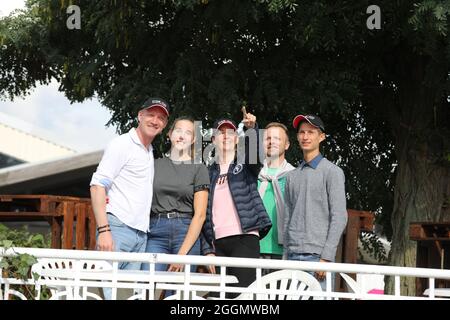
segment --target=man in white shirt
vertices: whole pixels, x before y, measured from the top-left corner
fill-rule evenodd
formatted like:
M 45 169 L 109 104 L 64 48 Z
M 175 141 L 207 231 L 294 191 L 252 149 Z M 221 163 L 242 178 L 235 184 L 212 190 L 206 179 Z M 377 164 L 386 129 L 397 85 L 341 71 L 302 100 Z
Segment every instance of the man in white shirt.
M 163 100 L 159 98 L 150 98 L 142 106 L 138 114 L 138 126 L 111 141 L 105 151 L 97 170 L 93 175 L 90 185 L 91 199 L 97 225 L 97 250 L 104 251 L 145 252 L 153 190 L 154 164 L 152 142 L 157 135 L 161 133 L 167 124 L 169 113 L 169 105 Z M 118 269 L 140 269 L 140 263 L 121 262 Z M 108 204 L 105 198 L 108 197 Z

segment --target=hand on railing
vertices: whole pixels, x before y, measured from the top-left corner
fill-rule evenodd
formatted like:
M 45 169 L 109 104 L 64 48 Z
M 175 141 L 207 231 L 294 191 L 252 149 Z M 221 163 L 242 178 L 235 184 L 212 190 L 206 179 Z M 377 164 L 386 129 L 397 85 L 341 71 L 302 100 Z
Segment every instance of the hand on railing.
M 214 274 L 216 273 L 216 267 L 213 265 L 208 265 L 207 268 L 209 273 Z M 205 255 L 207 256 L 215 256 L 215 254 L 211 253 L 209 254 Z
M 184 264 L 171 264 L 168 269 L 168 271 L 173 272 L 182 272 L 184 269 Z
M 321 281 L 325 280 L 326 272 L 324 271 L 316 271 L 315 274 L 315 276 L 317 280 Z M 324 259 L 320 259 L 320 262 L 329 262 L 329 261 Z

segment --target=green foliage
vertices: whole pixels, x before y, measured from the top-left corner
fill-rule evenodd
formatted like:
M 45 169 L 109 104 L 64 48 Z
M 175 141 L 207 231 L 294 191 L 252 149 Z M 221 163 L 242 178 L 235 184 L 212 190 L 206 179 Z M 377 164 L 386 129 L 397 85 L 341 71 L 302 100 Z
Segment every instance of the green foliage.
M 415 4 L 416 9 L 415 12 L 409 20 L 415 31 L 416 30 L 429 30 L 444 36 L 446 36 L 448 31 L 448 18 L 450 15 L 450 3 L 446 1 L 427 0 L 420 3 Z
M 10 247 L 14 246 L 19 247 L 25 247 L 46 248 L 50 247 L 50 241 L 49 237 L 45 237 L 41 234 L 30 234 L 30 233 L 25 225 L 20 229 L 11 229 L 0 223 L 0 241 L 2 241 L 3 247 Z
M 387 262 L 388 254 L 385 249 L 382 243 L 377 235 L 373 233 L 368 233 L 364 232 L 361 236 L 362 249 L 370 254 L 374 259 L 380 263 L 384 263 Z
M 5 251 L 11 248 L 15 247 L 46 248 L 50 247 L 50 237 L 45 237 L 41 234 L 30 234 L 25 225 L 22 229 L 16 230 L 7 228 L 4 224 L 0 224 L 0 247 Z M 12 277 L 23 280 L 27 280 L 32 276 L 35 280 L 37 275 L 32 275 L 30 273 L 31 267 L 38 261 L 34 256 L 27 254 L 17 254 L 13 256 L 2 257 L 0 261 L 0 268 L 3 272 L 3 276 L 8 277 Z M 29 298 L 34 298 L 32 289 L 27 286 L 19 286 L 18 290 L 25 294 Z M 48 292 L 43 289 L 41 298 L 45 298 L 48 297 Z

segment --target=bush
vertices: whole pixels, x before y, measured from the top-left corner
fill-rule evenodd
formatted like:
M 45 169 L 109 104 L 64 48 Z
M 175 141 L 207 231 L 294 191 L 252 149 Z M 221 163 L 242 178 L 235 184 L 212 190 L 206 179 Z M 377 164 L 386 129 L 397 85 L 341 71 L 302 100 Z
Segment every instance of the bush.
M 5 251 L 13 247 L 50 248 L 50 236 L 45 237 L 41 234 L 31 234 L 25 225 L 22 229 L 11 229 L 0 223 L 0 245 Z M 34 256 L 27 254 L 15 254 L 17 255 L 0 257 L 0 268 L 2 271 L 2 277 L 7 278 L 15 278 L 23 280 L 29 279 L 31 275 L 31 267 L 38 261 Z M 33 291 L 34 290 L 28 286 L 21 285 L 16 289 L 28 298 L 34 299 Z M 42 290 L 41 298 L 47 298 L 48 294 L 47 290 Z M 35 280 L 38 275 L 32 275 Z

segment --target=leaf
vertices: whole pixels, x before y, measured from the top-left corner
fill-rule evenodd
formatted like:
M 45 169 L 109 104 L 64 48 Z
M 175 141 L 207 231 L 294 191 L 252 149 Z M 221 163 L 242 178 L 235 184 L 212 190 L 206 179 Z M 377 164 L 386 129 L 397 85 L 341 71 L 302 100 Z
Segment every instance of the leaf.
M 32 272 L 32 274 L 33 280 L 37 281 L 40 277 L 40 275 L 38 273 L 34 272 Z
M 9 267 L 9 263 L 7 259 L 4 258 L 0 260 L 0 268 L 4 269 L 8 269 Z
M 37 263 L 37 261 L 36 257 L 33 256 L 28 254 L 23 254 L 22 258 L 22 262 L 23 261 L 25 262 L 27 266 L 33 265 L 33 264 Z
M 0 242 L 0 246 L 4 247 L 6 249 L 11 248 L 13 246 L 13 242 L 10 240 L 3 240 Z
M 44 243 L 45 241 L 44 236 L 41 234 L 34 234 L 31 239 L 31 243 L 34 244 L 38 244 L 40 245 Z
M 444 20 L 446 17 L 447 12 L 444 9 L 441 5 L 439 5 L 435 7 L 434 12 L 435 17 L 439 20 Z

